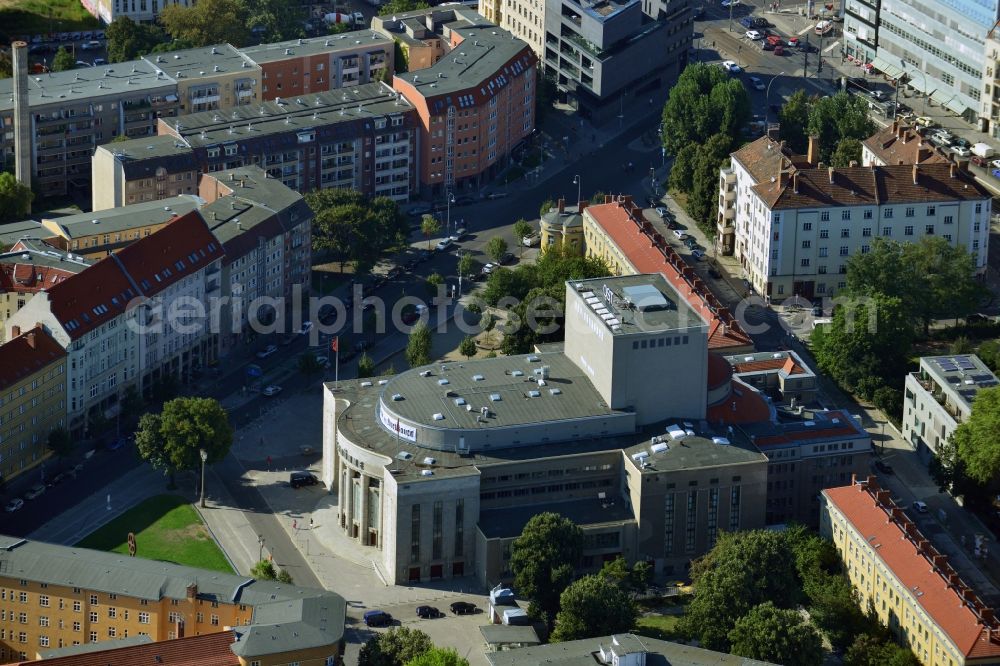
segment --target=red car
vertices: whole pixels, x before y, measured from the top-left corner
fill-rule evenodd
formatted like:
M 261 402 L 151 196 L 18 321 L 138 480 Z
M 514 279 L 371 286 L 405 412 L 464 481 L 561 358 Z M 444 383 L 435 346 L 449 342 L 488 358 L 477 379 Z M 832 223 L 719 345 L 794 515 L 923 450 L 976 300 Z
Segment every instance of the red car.
M 970 159 L 971 163 L 977 166 L 984 167 L 988 166 L 990 160 L 977 155 L 973 155 Z

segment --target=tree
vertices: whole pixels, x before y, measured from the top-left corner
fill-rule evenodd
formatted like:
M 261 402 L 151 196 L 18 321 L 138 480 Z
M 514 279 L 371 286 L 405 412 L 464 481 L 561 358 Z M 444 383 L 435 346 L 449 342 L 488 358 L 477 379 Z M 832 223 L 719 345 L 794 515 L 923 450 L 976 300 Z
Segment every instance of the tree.
M 246 45 L 250 39 L 250 27 L 247 22 L 246 9 L 241 0 L 201 0 L 190 6 L 175 4 L 169 4 L 160 10 L 159 21 L 173 39 L 185 40 L 197 47 L 208 46 L 213 44 L 228 43 L 238 47 Z
M 819 161 L 829 164 L 832 155 L 839 142 L 847 137 L 862 141 L 874 133 L 875 125 L 868 115 L 868 102 L 864 97 L 850 95 L 843 91 L 830 96 L 815 99 L 810 103 L 809 120 L 807 128 L 808 134 L 817 136 L 819 140 Z
M 527 523 L 511 547 L 510 565 L 514 575 L 514 585 L 523 596 L 531 600 L 530 612 L 533 616 L 543 618 L 550 628 L 559 607 L 561 593 L 567 588 L 582 557 L 583 547 L 583 530 L 570 520 L 552 512 L 535 514 Z
M 630 569 L 624 557 L 619 556 L 613 561 L 605 562 L 598 575 L 612 581 L 624 591 L 634 594 L 646 590 L 651 582 L 653 573 L 651 565 L 645 561 L 637 561 Z
M 291 585 L 294 584 L 293 578 L 289 572 L 285 569 L 281 569 L 278 573 L 276 579 L 278 582 Z
M 973 403 L 971 414 L 968 419 L 959 425 L 954 434 L 958 456 L 964 465 L 966 474 L 972 479 L 983 484 L 995 479 L 1000 471 L 1000 439 L 997 435 L 1000 431 L 1000 386 L 979 390 Z
M 831 155 L 831 166 L 839 168 L 850 167 L 852 162 L 857 166 L 861 164 L 862 154 L 862 143 L 858 139 L 851 137 L 845 137 L 838 142 L 836 148 Z
M 426 3 L 419 0 L 393 0 L 381 6 L 379 12 L 379 16 L 387 16 L 396 15 L 420 9 L 424 9 L 430 6 Z
M 409 338 L 405 352 L 407 360 L 411 368 L 429 364 L 431 361 L 431 331 L 425 322 L 419 321 L 413 328 L 410 333 Z
M 47 440 L 47 446 L 60 461 L 70 456 L 73 449 L 73 440 L 69 432 L 65 427 L 59 426 L 49 432 Z
M 386 632 L 377 634 L 366 642 L 361 648 L 358 659 L 358 666 L 404 666 L 417 657 L 431 650 L 433 646 L 429 636 L 424 632 L 406 627 L 391 627 Z
M 920 662 L 909 649 L 894 644 L 884 636 L 866 633 L 857 636 L 845 653 L 843 660 L 844 666 L 919 666 Z
M 0 79 L 8 78 L 12 77 L 13 71 L 13 65 L 11 53 L 8 51 L 2 51 L 0 54 Z
M 68 50 L 61 46 L 57 50 L 53 57 L 52 64 L 52 71 L 57 72 L 66 71 L 74 69 L 76 66 L 75 60 Z
M 416 657 L 407 662 L 405 666 L 469 666 L 469 661 L 459 655 L 454 649 L 448 648 L 444 648 L 432 647 L 431 649 Z
M 26 216 L 35 195 L 29 187 L 20 183 L 12 173 L 3 171 L 0 175 L 0 224 L 19 220 Z
M 168 41 L 165 31 L 157 25 L 149 23 L 137 23 L 127 16 L 119 16 L 105 29 L 106 44 L 109 62 L 121 62 L 135 59 L 140 56 L 153 52 L 156 47 Z
M 533 233 L 533 228 L 528 221 L 522 218 L 516 221 L 513 226 L 514 238 L 520 248 L 520 255 L 523 256 L 524 244 L 523 239 Z
M 421 225 L 421 232 L 427 240 L 427 247 L 430 251 L 430 241 L 432 236 L 436 236 L 441 230 L 441 223 L 437 218 L 430 214 L 426 214 L 422 216 Z
M 490 259 L 496 263 L 500 263 L 502 259 L 508 250 L 508 244 L 501 236 L 494 236 L 486 243 L 485 252 Z
M 300 4 L 291 0 L 243 0 L 239 3 L 243 6 L 246 25 L 256 34 L 260 35 L 266 42 L 284 41 L 304 36 L 301 22 L 307 17 Z
M 470 359 L 477 354 L 477 348 L 475 340 L 472 336 L 466 336 L 459 345 L 459 352 L 468 359 Z
M 685 146 L 691 143 L 703 144 L 714 134 L 724 134 L 732 141 L 740 134 L 751 118 L 751 105 L 749 95 L 741 82 L 725 73 L 719 67 L 696 62 L 687 66 L 671 89 L 662 114 L 663 129 L 662 136 L 663 146 L 669 154 L 676 155 Z
M 786 141 L 788 147 L 796 154 L 805 154 L 808 146 L 806 133 L 809 121 L 810 100 L 805 90 L 800 88 L 787 99 L 779 112 L 780 130 L 780 138 Z
M 872 404 L 882 412 L 896 421 L 901 421 L 903 404 L 903 394 L 899 389 L 888 386 L 883 386 L 873 392 L 872 399 Z
M 669 187 L 673 190 L 680 192 L 690 192 L 693 186 L 693 175 L 695 160 L 697 159 L 699 144 L 691 142 L 680 149 L 676 155 L 671 166 L 669 176 Z
M 196 469 L 201 463 L 200 450 L 206 451 L 208 465 L 218 462 L 228 454 L 232 442 L 233 432 L 227 414 L 218 401 L 210 398 L 180 397 L 165 403 L 161 414 L 143 414 L 136 432 L 136 443 L 140 456 L 155 468 L 167 471 L 170 476 L 170 486 L 174 485 L 173 476 L 176 471 Z
M 905 374 L 908 364 L 908 354 L 913 338 L 913 329 L 898 298 L 888 297 L 877 292 L 835 308 L 831 324 L 815 330 L 812 337 L 813 350 L 820 368 L 847 389 L 856 391 L 866 399 L 883 383 L 896 381 Z
M 142 397 L 135 385 L 129 384 L 123 393 L 120 402 L 120 414 L 122 418 L 129 419 L 133 418 L 139 415 L 143 407 L 143 402 Z
M 487 311 L 484 311 L 481 316 L 479 326 L 487 335 L 487 345 L 490 341 L 490 335 L 496 324 L 496 320 L 491 312 Z
M 634 626 L 637 615 L 636 607 L 630 595 L 615 583 L 611 578 L 599 575 L 588 575 L 570 584 L 561 594 L 559 610 L 556 619 L 556 628 L 552 635 L 552 639 L 558 642 L 610 635 L 628 631 Z
M 459 256 L 457 270 L 459 275 L 466 278 L 472 277 L 480 270 L 480 264 L 469 252 L 464 252 Z
M 777 608 L 769 601 L 752 608 L 745 616 L 738 619 L 729 634 L 733 654 L 788 666 L 819 666 L 823 661 L 822 641 L 815 629 L 807 623 L 797 611 Z
M 546 199 L 541 205 L 539 211 L 539 217 L 542 217 L 550 212 L 554 208 L 557 206 L 556 202 L 551 199 Z
M 799 586 L 795 558 L 782 534 L 761 530 L 734 533 L 720 533 L 718 540 L 712 550 L 693 564 L 691 571 L 695 593 L 679 626 L 682 633 L 697 638 L 703 647 L 714 650 L 728 651 L 730 643 L 728 636 L 737 619 L 747 614 L 754 606 L 769 601 L 780 607 L 791 607 L 799 596 Z
M 712 237 L 715 233 L 714 216 L 717 206 L 719 169 L 728 160 L 732 141 L 727 135 L 720 133 L 712 136 L 703 144 L 698 144 L 692 164 L 691 187 L 687 201 L 687 211 L 705 233 Z
M 313 246 L 315 250 L 331 252 L 340 262 L 342 271 L 346 262 L 364 263 L 369 266 L 374 264 L 383 251 L 404 241 L 408 233 L 407 223 L 396 202 L 385 197 L 367 198 L 363 193 L 349 189 L 329 188 L 310 192 L 305 195 L 306 201 L 314 213 L 313 232 Z
M 978 350 L 978 355 L 983 362 L 995 373 L 1000 372 L 1000 338 L 992 340 L 989 340 L 981 344 Z
M 358 378 L 365 378 L 374 376 L 376 369 L 374 360 L 365 351 L 358 360 L 357 373 Z
M 437 295 L 440 287 L 444 284 L 444 279 L 442 275 L 436 272 L 432 273 L 426 278 L 425 283 L 427 290 L 430 296 L 433 297 Z
M 255 563 L 251 571 L 251 576 L 257 580 L 276 580 L 277 576 L 277 573 L 273 564 L 270 560 L 261 560 Z

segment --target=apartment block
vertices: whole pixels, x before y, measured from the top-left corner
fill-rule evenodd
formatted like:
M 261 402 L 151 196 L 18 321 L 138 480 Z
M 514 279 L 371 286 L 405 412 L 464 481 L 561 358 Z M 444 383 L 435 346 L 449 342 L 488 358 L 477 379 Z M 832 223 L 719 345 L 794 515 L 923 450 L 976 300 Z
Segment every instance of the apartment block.
M 222 249 L 197 213 L 189 213 L 173 220 L 158 232 L 145 237 L 94 264 L 82 272 L 37 293 L 6 321 L 7 337 L 13 337 L 40 324 L 67 352 L 68 427 L 75 434 L 85 431 L 89 418 L 100 413 L 112 417 L 118 408 L 119 393 L 133 383 L 143 392 L 150 390 L 154 381 L 168 373 L 180 378 L 191 369 L 211 360 L 215 344 L 203 325 L 191 334 L 176 321 L 166 321 L 169 310 L 180 297 L 202 298 L 219 290 Z
M 261 100 L 272 100 L 283 97 L 292 97 L 364 84 L 390 81 L 393 72 L 394 44 L 384 34 L 374 31 L 354 31 L 333 35 L 246 47 L 241 51 L 244 57 L 261 69 Z
M 525 43 L 472 12 L 462 14 L 461 9 L 419 9 L 396 18 L 403 21 L 420 17 L 440 32 L 451 48 L 431 67 L 396 75 L 392 87 L 412 104 L 419 119 L 419 143 L 421 147 L 418 182 L 422 194 L 434 197 L 445 196 L 460 191 L 475 192 L 507 165 L 511 151 L 535 130 L 536 57 Z
M 958 426 L 970 417 L 976 396 L 980 390 L 999 385 L 1000 381 L 975 354 L 947 356 L 921 357 L 918 371 L 908 374 L 905 380 L 902 433 L 905 440 L 909 442 L 927 463 L 938 451 L 940 446 L 951 438 Z
M 1000 629 L 994 613 L 964 581 L 947 556 L 938 551 L 925 537 L 903 509 L 895 505 L 888 490 L 881 489 L 872 476 L 846 486 L 824 490 L 822 496 L 821 533 L 832 540 L 844 563 L 849 577 L 859 596 L 861 610 L 871 609 L 882 623 L 926 666 L 962 666 L 976 664 L 996 664 L 1000 659 Z
M 388 16 L 376 16 L 372 18 L 371 28 L 397 44 L 404 57 L 407 71 L 415 72 L 430 67 L 439 61 L 451 48 L 450 28 L 447 32 L 442 24 L 472 26 L 483 20 L 474 10 L 460 7 L 451 8 L 441 8 L 434 12 L 418 11 Z
M 66 352 L 42 327 L 35 327 L 0 345 L 0 414 L 3 418 L 0 428 L 0 478 L 7 480 L 26 472 L 43 462 L 50 454 L 47 444 L 49 434 L 55 429 L 66 425 Z
M 417 147 L 417 123 L 412 105 L 384 84 L 366 84 L 346 89 L 266 102 L 254 107 L 241 107 L 228 113 L 212 112 L 188 116 L 160 124 L 160 134 L 170 136 L 190 147 L 192 160 L 202 174 L 256 165 L 291 189 L 304 192 L 319 188 L 338 187 L 355 189 L 372 196 L 385 196 L 402 201 L 407 201 L 415 180 L 414 166 Z M 127 150 L 142 151 L 140 143 L 123 145 Z
M 719 249 L 725 254 L 731 247 L 753 289 L 767 299 L 777 301 L 793 296 L 809 299 L 833 295 L 846 286 L 847 260 L 856 253 L 867 253 L 875 237 L 914 243 L 927 236 L 937 236 L 972 253 L 978 275 L 986 270 L 990 213 L 990 195 L 961 164 L 927 163 L 844 168 L 824 167 L 818 163 L 818 141 L 813 137 L 808 156 L 789 155 L 783 146 L 765 135 L 732 154 L 731 164 L 721 170 L 718 219 Z
M 693 22 L 688 3 L 679 1 L 667 2 L 644 0 L 544 0 L 545 34 L 544 69 L 554 76 L 561 98 L 577 107 L 581 116 L 600 124 L 627 113 L 637 104 L 646 105 L 646 99 L 672 84 L 686 65 L 693 34 Z
M 479 11 L 487 20 L 508 31 L 516 37 L 526 42 L 539 59 L 543 58 L 544 51 L 546 4 L 546 0 L 481 0 L 479 4 Z
M 93 16 L 108 25 L 117 18 L 124 16 L 138 22 L 150 22 L 156 19 L 163 8 L 172 5 L 190 6 L 194 4 L 194 0 L 80 0 L 83 7 Z
M 94 263 L 75 254 L 61 252 L 55 247 L 39 240 L 23 238 L 14 242 L 8 252 L 0 254 L 0 344 L 6 340 L 4 323 L 15 313 L 22 308 L 33 295 L 79 273 Z
M 144 56 L 143 60 L 176 82 L 177 95 L 179 99 L 179 115 L 226 109 L 253 104 L 260 100 L 261 68 L 253 63 L 240 51 L 227 43 L 211 46 L 182 50 Z
M 6 619 L 4 632 L 0 636 L 0 661 L 26 660 L 39 654 L 61 649 L 80 655 L 85 647 L 98 655 L 105 646 L 139 646 L 165 642 L 163 653 L 144 649 L 128 653 L 135 661 L 98 656 L 98 662 L 58 659 L 53 663 L 65 664 L 97 663 L 106 664 L 177 663 L 164 657 L 178 652 L 176 641 L 189 638 L 204 650 L 203 657 L 214 653 L 220 642 L 231 653 L 211 664 L 324 666 L 341 662 L 346 603 L 335 593 L 143 559 L 141 540 L 136 558 L 0 535 L 0 616 Z M 207 637 L 222 635 L 218 642 Z
M 31 122 L 33 183 L 40 196 L 62 196 L 90 186 L 90 160 L 96 146 L 109 142 L 119 136 L 134 137 L 155 135 L 158 118 L 174 116 L 179 112 L 176 81 L 142 60 L 105 66 L 42 74 L 28 77 Z M 14 120 L 13 79 L 0 79 L 0 160 L 3 169 L 12 169 L 14 156 L 13 126 Z
M 192 152 L 186 144 L 171 136 L 152 136 L 137 142 L 129 141 L 100 146 L 95 149 L 91 164 L 92 174 L 92 210 L 96 211 L 140 203 L 160 200 L 187 194 L 196 194 L 200 172 L 198 166 L 192 159 Z
M 995 139 L 1000 138 L 1000 34 L 998 30 L 999 22 L 986 35 L 984 50 L 984 63 L 982 69 L 982 88 L 980 96 L 979 121 L 980 130 L 989 134 Z

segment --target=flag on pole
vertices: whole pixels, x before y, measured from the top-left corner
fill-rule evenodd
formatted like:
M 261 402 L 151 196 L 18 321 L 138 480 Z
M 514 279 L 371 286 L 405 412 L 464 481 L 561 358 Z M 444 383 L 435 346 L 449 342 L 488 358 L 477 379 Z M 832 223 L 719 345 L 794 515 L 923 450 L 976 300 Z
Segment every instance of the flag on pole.
M 339 352 L 338 345 L 339 347 L 339 336 L 336 336 L 331 339 L 330 345 L 330 349 L 335 352 Z

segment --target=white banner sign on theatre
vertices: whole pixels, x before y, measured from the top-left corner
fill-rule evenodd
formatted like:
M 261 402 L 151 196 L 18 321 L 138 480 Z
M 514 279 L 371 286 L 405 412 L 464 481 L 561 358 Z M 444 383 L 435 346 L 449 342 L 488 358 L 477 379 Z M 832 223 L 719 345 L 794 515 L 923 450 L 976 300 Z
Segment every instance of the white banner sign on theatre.
M 416 442 L 416 431 L 415 427 L 408 424 L 403 423 L 398 419 L 388 414 L 383 409 L 379 410 L 381 420 L 383 425 L 392 432 L 396 434 L 399 438 L 412 442 Z

